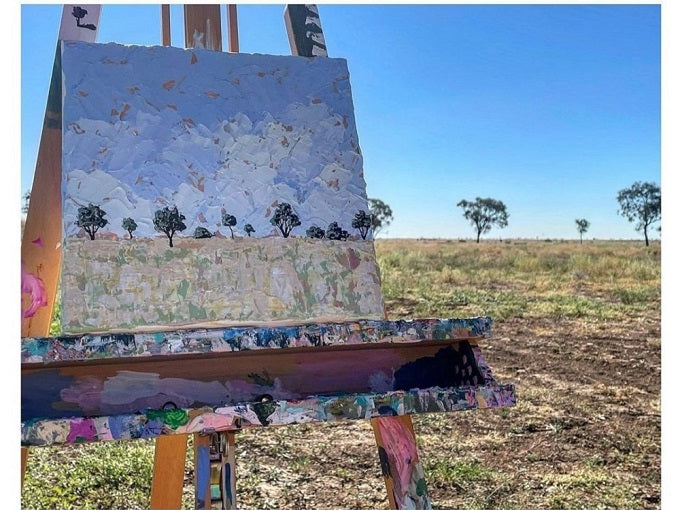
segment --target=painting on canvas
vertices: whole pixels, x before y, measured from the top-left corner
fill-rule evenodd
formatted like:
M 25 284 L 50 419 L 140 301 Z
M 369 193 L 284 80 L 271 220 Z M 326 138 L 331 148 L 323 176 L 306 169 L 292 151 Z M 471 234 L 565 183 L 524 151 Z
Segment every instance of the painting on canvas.
M 218 53 L 205 50 L 63 42 L 61 54 L 63 93 L 62 197 L 63 209 L 62 328 L 65 333 L 164 329 L 173 327 L 345 320 L 383 317 L 383 304 L 371 232 L 361 154 L 358 144 L 347 66 L 343 59 Z

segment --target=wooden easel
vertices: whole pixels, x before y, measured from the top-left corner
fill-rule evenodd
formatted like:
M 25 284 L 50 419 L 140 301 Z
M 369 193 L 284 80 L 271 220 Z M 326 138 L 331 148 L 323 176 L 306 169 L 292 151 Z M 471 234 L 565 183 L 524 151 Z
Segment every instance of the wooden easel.
M 55 63 L 33 186 L 32 201 L 41 207 L 29 207 L 22 247 L 22 272 L 43 284 L 42 302 L 36 313 L 22 322 L 22 337 L 43 337 L 48 335 L 60 264 L 61 206 L 61 109 L 60 56 L 58 48 Z M 410 415 L 391 416 L 376 412 L 371 419 L 391 509 L 411 508 L 431 509 Z M 240 427 L 238 423 L 222 430 L 202 430 L 194 435 L 196 507 L 202 510 L 211 508 L 236 509 L 235 435 Z M 181 508 L 181 503 L 187 440 L 186 433 L 158 433 L 156 441 L 153 481 L 151 493 L 151 508 L 155 510 Z M 328 55 L 315 5 L 288 5 L 284 15 L 292 53 L 300 56 L 321 58 Z M 198 46 L 221 52 L 221 18 L 219 5 L 185 5 L 185 47 L 191 48 Z M 99 22 L 99 6 L 67 6 L 64 10 L 60 38 L 93 41 Z M 236 5 L 228 5 L 227 9 L 229 32 L 229 52 L 239 52 Z M 169 5 L 162 5 L 161 31 L 163 45 L 170 45 Z M 472 342 L 480 338 L 462 328 L 448 333 L 447 341 L 463 338 Z M 494 383 L 481 355 L 474 351 L 485 384 Z M 465 408 L 484 407 L 483 398 L 473 391 L 472 400 Z M 86 11 L 89 18 L 79 18 L 75 29 L 73 23 L 77 7 Z M 28 450 L 21 448 L 22 482 Z M 443 338 L 431 332 L 418 339 L 433 341 Z M 96 29 L 80 27 L 89 24 Z M 422 329 L 429 331 L 429 323 Z
M 210 464 L 196 464 L 197 480 L 205 477 L 204 471 L 208 470 L 211 483 L 206 487 L 200 487 L 196 483 L 196 495 L 205 501 L 211 501 L 211 494 L 218 494 L 223 509 L 236 509 L 236 497 L 235 432 L 219 432 L 210 436 L 194 434 L 194 459 L 205 458 L 205 450 L 210 452 Z M 162 436 L 157 439 L 151 500 L 151 509 L 179 508 L 181 503 L 186 445 L 186 436 Z M 315 5 L 287 5 L 284 15 L 292 55 L 307 57 L 328 56 L 320 24 L 314 30 L 314 38 L 306 25 L 309 15 L 319 15 Z M 393 445 L 383 439 L 383 425 L 388 421 L 402 430 L 402 437 L 411 438 L 413 451 L 417 451 L 411 416 L 390 418 L 375 418 L 371 421 L 380 455 L 382 469 L 387 489 L 390 508 L 397 509 L 402 508 L 394 495 L 394 481 L 390 473 L 398 472 L 395 465 L 397 453 L 390 450 Z M 191 36 L 196 31 L 210 33 L 206 40 L 216 41 L 214 45 L 205 48 L 221 52 L 221 37 L 220 10 L 218 5 L 185 5 L 185 44 L 187 48 L 193 47 L 194 41 Z M 229 52 L 239 52 L 237 12 L 236 5 L 227 5 Z M 162 5 L 162 37 L 163 45 L 171 46 L 169 14 L 169 6 Z M 430 504 L 425 491 L 418 508 L 429 508 Z M 219 488 L 211 493 L 210 486 Z M 419 464 L 417 457 L 410 461 Z

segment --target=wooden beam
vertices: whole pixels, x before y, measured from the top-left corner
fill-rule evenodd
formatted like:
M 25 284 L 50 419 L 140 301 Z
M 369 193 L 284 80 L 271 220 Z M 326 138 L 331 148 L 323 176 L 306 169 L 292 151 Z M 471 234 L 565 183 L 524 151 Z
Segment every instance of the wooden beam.
M 216 4 L 202 5 L 193 5 L 184 4 L 185 48 L 203 48 L 218 51 L 222 51 L 221 17 L 220 5 Z
M 158 510 L 181 509 L 182 493 L 187 445 L 187 435 L 165 435 L 157 437 L 155 445 L 154 470 L 152 482 L 150 510 Z
M 55 301 L 61 261 L 61 236 L 62 230 L 61 183 L 62 131 L 61 45 L 58 41 L 56 50 L 46 109 L 40 141 L 21 250 L 22 272 L 22 313 L 21 336 L 48 336 Z M 101 10 L 101 5 L 69 5 L 63 7 L 58 40 L 77 40 L 92 42 L 96 40 Z
M 238 21 L 237 16 L 237 6 L 234 4 L 228 4 L 227 7 L 228 32 L 229 40 L 229 47 L 228 51 L 232 53 L 238 53 L 239 51 Z
M 22 447 L 21 450 L 21 487 L 23 487 L 24 478 L 26 469 L 28 455 L 29 449 L 26 447 Z
M 313 4 L 297 5 L 299 4 L 288 4 L 284 11 L 284 18 L 292 54 L 296 56 L 302 56 L 309 57 L 320 56 L 327 57 L 328 55 L 317 6 Z
M 169 4 L 161 4 L 161 33 L 162 45 L 167 46 L 171 46 L 170 20 L 170 13 Z
M 209 510 L 211 507 L 211 494 L 210 490 L 211 480 L 210 448 L 211 442 L 211 436 L 206 434 L 194 434 L 194 468 L 195 506 L 196 510 Z
M 236 432 L 226 432 L 227 439 L 228 443 L 227 454 L 223 464 L 222 475 L 222 485 L 224 493 L 223 500 L 223 505 L 226 510 L 237 510 L 236 497 L 236 467 L 235 442 Z
M 391 510 L 415 509 L 420 510 L 431 510 L 431 505 L 427 492 L 427 487 L 418 453 L 412 421 L 410 415 L 400 416 L 383 417 L 371 419 L 371 423 L 377 443 L 381 467 L 387 489 L 389 505 Z

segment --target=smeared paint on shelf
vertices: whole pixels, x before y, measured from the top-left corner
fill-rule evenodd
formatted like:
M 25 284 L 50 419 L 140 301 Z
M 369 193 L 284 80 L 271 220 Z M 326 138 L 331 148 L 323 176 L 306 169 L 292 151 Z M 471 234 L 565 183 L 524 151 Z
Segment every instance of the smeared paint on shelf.
M 480 376 L 471 376 L 466 372 L 479 374 L 469 340 L 369 344 L 339 348 L 263 350 L 240 353 L 220 353 L 171 359 L 173 363 L 162 357 L 141 357 L 124 364 L 118 359 L 111 362 L 104 360 L 65 362 L 55 364 L 25 366 L 22 371 L 22 386 L 31 390 L 22 394 L 22 420 L 70 416 L 92 417 L 134 412 L 140 409 L 166 409 L 170 406 L 187 408 L 203 406 L 234 405 L 243 402 L 263 401 L 253 409 L 259 413 L 269 414 L 266 400 L 290 400 L 318 396 L 403 390 L 432 387 L 472 387 L 485 384 Z M 442 370 L 442 363 L 446 363 L 449 370 Z
M 187 421 L 184 425 L 177 425 L 177 410 L 165 411 L 172 414 L 172 418 L 160 411 L 149 412 L 92 418 L 73 418 L 25 421 L 21 425 L 22 446 L 43 446 L 68 443 L 145 438 L 151 438 L 166 434 L 182 434 L 234 430 L 252 427 L 317 422 L 331 422 L 422 413 L 505 407 L 515 405 L 514 385 L 489 384 L 484 386 L 469 388 L 431 388 L 419 390 L 389 392 L 378 394 L 362 394 L 322 397 L 312 397 L 301 400 L 279 400 L 271 402 L 266 407 L 259 403 L 248 403 L 234 406 L 182 409 Z
M 393 342 L 412 342 L 490 337 L 492 321 L 490 317 L 468 318 L 399 320 L 395 321 L 379 320 L 366 320 L 338 323 L 315 323 L 273 327 L 238 327 L 213 329 L 183 330 L 149 333 L 112 334 L 27 338 L 21 340 L 21 363 L 46 363 L 66 361 L 155 356 L 171 356 L 175 355 L 305 347 L 322 347 Z

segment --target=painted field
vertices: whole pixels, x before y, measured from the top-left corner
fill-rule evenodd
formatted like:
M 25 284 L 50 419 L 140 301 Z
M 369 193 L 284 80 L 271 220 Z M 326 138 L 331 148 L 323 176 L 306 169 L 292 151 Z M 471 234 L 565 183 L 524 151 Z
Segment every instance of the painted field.
M 430 316 L 465 317 L 488 314 L 494 318 L 493 338 L 481 345 L 497 380 L 515 383 L 517 396 L 516 407 L 416 416 L 413 420 L 429 492 L 438 510 L 613 509 L 659 509 L 660 501 L 660 244 L 645 248 L 642 242 L 485 242 L 392 240 L 375 242 L 390 319 Z M 388 505 L 373 434 L 368 421 L 333 424 L 308 424 L 243 431 L 236 436 L 239 508 L 307 510 L 388 509 Z M 154 439 L 31 449 L 22 506 L 33 509 L 72 508 L 148 508 Z M 193 509 L 193 459 L 187 455 L 183 509 Z
M 245 238 L 227 239 L 215 237 L 208 239 L 178 238 L 171 249 L 166 239 L 91 240 L 70 238 L 66 240 L 71 257 L 64 259 L 62 270 L 62 295 L 63 331 L 71 333 L 149 328 L 158 329 L 159 323 L 170 329 L 173 325 L 192 324 L 196 327 L 237 324 L 255 324 L 288 319 L 326 321 L 367 318 L 378 319 L 384 314 L 379 275 L 372 242 L 360 240 L 334 241 L 291 237 Z

